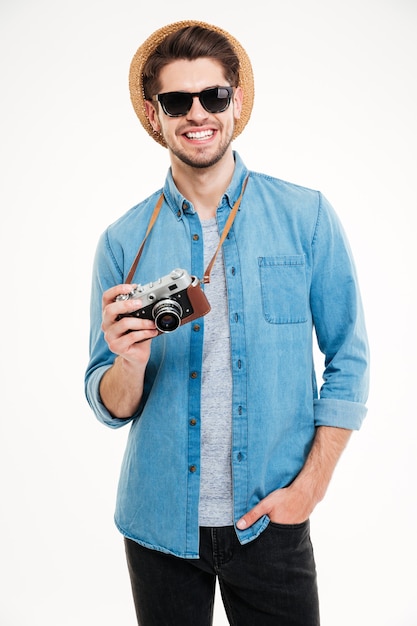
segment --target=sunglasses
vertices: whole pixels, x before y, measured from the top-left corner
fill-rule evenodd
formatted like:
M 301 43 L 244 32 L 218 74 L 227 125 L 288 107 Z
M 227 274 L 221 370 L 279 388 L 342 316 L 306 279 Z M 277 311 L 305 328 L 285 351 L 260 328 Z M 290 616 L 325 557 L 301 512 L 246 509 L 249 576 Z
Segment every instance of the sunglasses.
M 233 92 L 233 87 L 227 86 L 225 87 L 218 87 L 206 89 L 200 92 L 191 93 L 178 91 L 162 93 L 152 97 L 152 101 L 159 101 L 164 112 L 167 116 L 174 117 L 185 116 L 190 110 L 192 106 L 194 97 L 198 97 L 201 104 L 206 111 L 213 114 L 225 111 L 229 106 Z

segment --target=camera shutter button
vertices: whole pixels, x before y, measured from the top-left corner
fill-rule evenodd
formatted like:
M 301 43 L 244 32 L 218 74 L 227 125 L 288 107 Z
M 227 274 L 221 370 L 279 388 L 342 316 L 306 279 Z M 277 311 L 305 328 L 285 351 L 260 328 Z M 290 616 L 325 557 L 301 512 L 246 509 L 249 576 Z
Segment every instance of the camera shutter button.
M 173 280 L 180 278 L 184 273 L 185 272 L 181 269 L 174 269 L 171 273 L 171 279 L 175 279 Z

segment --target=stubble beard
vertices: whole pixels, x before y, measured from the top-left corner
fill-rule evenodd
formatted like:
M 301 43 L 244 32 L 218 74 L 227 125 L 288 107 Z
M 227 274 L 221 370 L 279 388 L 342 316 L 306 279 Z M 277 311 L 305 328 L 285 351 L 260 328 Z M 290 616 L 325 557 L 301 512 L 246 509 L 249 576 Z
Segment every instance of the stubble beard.
M 212 154 L 203 147 L 191 156 L 184 150 L 179 149 L 169 144 L 165 138 L 168 148 L 176 158 L 186 165 L 196 169 L 204 169 L 212 167 L 221 160 L 231 145 L 233 134 L 233 128 L 230 134 L 223 143 L 221 143 L 216 153 Z

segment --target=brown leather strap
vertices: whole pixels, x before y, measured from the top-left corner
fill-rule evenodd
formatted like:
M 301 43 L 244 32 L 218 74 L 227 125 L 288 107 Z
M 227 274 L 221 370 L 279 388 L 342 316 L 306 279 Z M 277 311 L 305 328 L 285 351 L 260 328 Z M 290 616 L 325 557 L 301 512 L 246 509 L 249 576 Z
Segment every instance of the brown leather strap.
M 203 279 L 201 282 L 205 284 L 210 282 L 210 275 L 219 251 L 230 230 L 240 205 L 248 180 L 248 176 L 247 176 L 242 186 L 241 192 L 231 211 L 221 235 L 219 243 L 214 255 L 212 258 L 205 271 Z M 162 193 L 155 207 L 148 225 L 147 231 L 132 265 L 126 279 L 126 284 L 130 284 L 137 268 L 146 240 L 154 225 L 161 209 L 164 197 Z
M 130 284 L 132 280 L 134 275 L 142 253 L 146 240 L 154 225 L 158 216 L 163 203 L 164 196 L 161 194 L 155 207 L 153 213 L 149 222 L 147 230 L 145 236 L 143 240 L 133 263 L 126 279 L 126 283 Z
M 240 195 L 233 207 L 226 222 L 225 226 L 222 232 L 218 246 L 213 257 L 212 258 L 205 271 L 202 283 L 206 284 L 210 282 L 210 275 L 219 251 L 224 242 L 229 232 L 238 210 L 245 190 L 248 179 L 247 176 L 242 186 Z

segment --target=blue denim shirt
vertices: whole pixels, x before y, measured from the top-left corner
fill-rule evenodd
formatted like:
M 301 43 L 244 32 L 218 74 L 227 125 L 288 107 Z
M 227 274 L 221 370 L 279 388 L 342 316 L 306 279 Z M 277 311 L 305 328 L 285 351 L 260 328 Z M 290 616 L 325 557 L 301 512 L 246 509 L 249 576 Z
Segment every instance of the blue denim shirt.
M 321 193 L 251 171 L 240 209 L 223 247 L 228 298 L 233 386 L 232 409 L 232 467 L 235 522 L 270 492 L 290 484 L 304 465 L 318 425 L 358 429 L 365 415 L 368 389 L 368 347 L 360 295 L 350 248 L 336 214 Z M 113 419 L 100 400 L 99 387 L 101 377 L 114 360 L 101 332 L 101 299 L 104 289 L 124 282 L 145 232 L 161 189 L 113 223 L 100 238 L 94 263 L 91 310 L 91 356 L 86 375 L 86 397 L 99 420 L 112 429 L 131 424 L 119 482 L 115 520 L 120 532 L 143 545 L 182 557 L 198 558 L 199 539 L 200 394 L 205 317 L 154 339 L 147 369 L 143 399 L 137 413 L 127 420 Z M 148 239 L 133 282 L 145 284 L 169 273 L 178 266 L 201 278 L 203 274 L 203 241 L 200 220 L 191 203 L 179 193 L 169 171 L 163 189 L 165 199 L 160 215 Z M 216 212 L 220 232 L 249 172 L 235 152 L 235 174 Z M 324 356 L 321 389 L 317 385 L 313 362 L 313 328 Z M 249 528 L 235 533 L 244 544 L 258 536 L 270 522 L 266 515 Z

